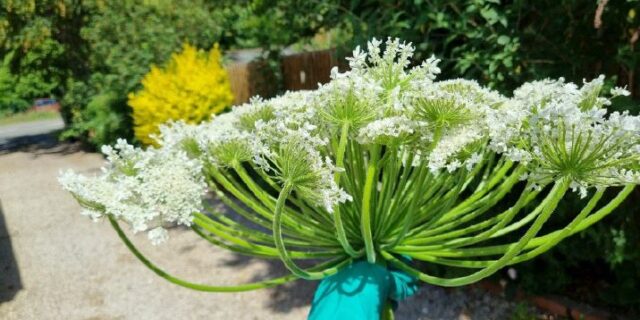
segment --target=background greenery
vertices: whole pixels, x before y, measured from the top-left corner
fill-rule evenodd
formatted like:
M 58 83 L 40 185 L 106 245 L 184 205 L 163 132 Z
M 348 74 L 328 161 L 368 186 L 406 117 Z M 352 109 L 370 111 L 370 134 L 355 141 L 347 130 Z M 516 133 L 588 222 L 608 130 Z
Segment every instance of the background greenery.
M 536 1 L 462 0 L 329 0 L 325 1 L 277 0 L 124 0 L 115 5 L 107 0 L 3 0 L 0 5 L 0 115 L 24 111 L 35 98 L 55 96 L 62 102 L 62 114 L 68 126 L 63 138 L 82 140 L 93 146 L 113 142 L 116 137 L 133 138 L 130 107 L 126 104 L 127 94 L 140 89 L 140 80 L 153 64 L 162 64 L 186 42 L 205 49 L 218 42 L 222 50 L 261 47 L 274 70 L 279 70 L 277 63 L 282 48 L 292 45 L 309 44 L 316 33 L 329 34 L 339 44 L 338 53 L 345 56 L 355 45 L 363 45 L 371 37 L 399 37 L 416 44 L 418 60 L 433 54 L 442 59 L 443 78 L 465 77 L 473 79 L 507 93 L 524 81 L 549 77 L 564 77 L 577 83 L 604 73 L 608 78 L 607 86 L 626 85 L 633 94 L 631 99 L 619 98 L 610 108 L 638 113 L 640 49 L 638 45 L 640 34 L 640 0 L 607 1 L 606 5 L 594 0 L 540 0 Z M 635 202 L 640 196 L 638 192 L 614 215 L 578 236 L 566 240 L 554 250 L 530 263 L 517 266 L 519 277 L 513 284 L 533 292 L 560 293 L 630 312 L 638 308 L 640 280 L 640 222 Z M 571 216 L 580 201 L 576 199 L 567 202 L 557 220 Z

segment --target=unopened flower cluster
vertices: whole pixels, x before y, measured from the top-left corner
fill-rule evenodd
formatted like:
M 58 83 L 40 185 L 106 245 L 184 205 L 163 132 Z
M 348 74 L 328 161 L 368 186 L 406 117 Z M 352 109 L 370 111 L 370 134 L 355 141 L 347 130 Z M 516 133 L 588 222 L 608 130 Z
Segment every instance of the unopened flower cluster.
M 570 179 L 574 189 L 585 195 L 587 188 L 640 182 L 640 118 L 624 113 L 607 113 L 605 108 L 611 101 L 603 95 L 603 77 L 579 85 L 562 80 L 543 80 L 524 84 L 508 98 L 473 81 L 460 79 L 435 81 L 440 70 L 434 57 L 412 67 L 413 45 L 389 38 L 385 43 L 374 39 L 367 45 L 367 52 L 357 47 L 349 61 L 350 71 L 332 70 L 332 80 L 313 91 L 291 92 L 269 100 L 255 99 L 209 121 L 196 125 L 178 122 L 165 126 L 156 138 L 159 147 L 140 150 L 121 142 L 113 149 L 106 147 L 104 151 L 110 163 L 101 177 L 89 178 L 66 172 L 60 180 L 90 211 L 92 218 L 110 214 L 130 223 L 135 230 L 154 230 L 154 240 L 166 237 L 156 229 L 167 223 L 189 224 L 192 212 L 198 211 L 206 189 L 203 181 L 210 171 L 247 165 L 266 174 L 282 185 L 290 185 L 298 196 L 330 213 L 339 203 L 346 203 L 361 195 L 350 195 L 333 179 L 336 172 L 346 175 L 354 174 L 336 165 L 336 154 L 330 144 L 337 142 L 343 128 L 347 128 L 351 152 L 362 152 L 375 149 L 397 154 L 405 166 L 426 167 L 432 175 L 449 175 L 461 170 L 471 170 L 493 153 L 526 166 L 525 178 L 538 189 L 560 178 Z M 624 88 L 615 88 L 610 92 L 613 96 L 629 94 Z

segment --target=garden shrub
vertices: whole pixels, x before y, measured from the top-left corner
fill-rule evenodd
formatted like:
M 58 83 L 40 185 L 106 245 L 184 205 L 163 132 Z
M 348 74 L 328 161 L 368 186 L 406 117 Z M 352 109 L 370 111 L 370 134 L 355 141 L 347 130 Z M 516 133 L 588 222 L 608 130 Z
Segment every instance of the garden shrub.
M 0 67 L 0 116 L 8 115 L 26 110 L 30 106 L 28 102 L 18 96 L 13 89 L 16 82 L 16 77 L 11 72 L 8 65 L 10 60 L 11 60 L 12 54 L 5 56 Z
M 339 7 L 346 9 L 345 19 L 354 31 L 354 43 L 362 45 L 372 36 L 383 37 L 398 36 L 416 44 L 416 57 L 423 59 L 432 53 L 442 60 L 441 67 L 445 76 L 472 78 L 504 92 L 512 91 L 519 83 L 533 79 L 565 77 L 569 81 L 581 82 L 585 78 L 591 79 L 603 74 L 617 78 L 618 85 L 627 85 L 632 94 L 638 94 L 637 68 L 640 61 L 637 44 L 640 33 L 639 0 L 610 1 L 601 9 L 600 26 L 595 26 L 598 9 L 598 1 L 586 0 L 547 0 L 533 1 L 517 0 L 511 1 L 489 0 L 424 0 L 406 1 L 384 0 L 356 0 L 352 1 L 340 1 Z
M 233 99 L 227 74 L 221 64 L 221 55 L 217 44 L 209 52 L 205 53 L 190 45 L 185 44 L 181 53 L 174 54 L 164 69 L 154 66 L 148 74 L 142 80 L 143 89 L 139 92 L 130 94 L 128 102 L 133 110 L 134 129 L 136 138 L 144 144 L 150 144 L 154 141 L 150 136 L 157 134 L 159 125 L 171 120 L 183 120 L 188 123 L 199 123 L 222 111 L 232 103 Z
M 60 97 L 64 94 L 66 81 L 84 70 L 84 64 L 81 58 L 84 48 L 77 24 L 84 12 L 80 6 L 73 6 L 74 0 L 41 0 L 17 1 L 13 0 L 0 2 L 0 53 L 1 65 L 0 113 L 13 113 L 25 111 L 34 99 L 49 97 Z
M 152 65 L 163 63 L 186 42 L 198 47 L 210 47 L 219 37 L 221 31 L 211 5 L 206 4 L 202 1 L 136 1 L 126 1 L 121 5 L 111 5 L 97 1 L 83 4 L 93 14 L 82 27 L 80 32 L 88 47 L 87 61 L 89 72 L 68 82 L 62 106 L 63 113 L 70 123 L 64 137 L 81 139 L 95 146 L 114 142 L 116 137 L 134 138 L 132 115 L 132 111 L 127 102 L 127 95 L 141 88 L 141 80 L 149 71 Z M 94 119 L 96 113 L 105 115 Z M 96 131 L 104 133 L 96 135 Z M 90 109 L 89 104 L 94 103 Z
M 72 115 L 72 119 L 73 125 L 61 134 L 63 139 L 71 137 L 84 136 L 84 140 L 94 145 L 99 145 L 106 141 L 114 141 L 118 138 L 118 134 L 122 134 L 126 136 L 132 136 L 132 131 L 131 120 L 128 109 L 124 109 L 126 106 L 126 100 L 121 96 L 113 92 L 106 92 L 90 96 L 85 108 L 81 112 L 77 112 Z M 78 87 L 82 89 L 87 87 Z

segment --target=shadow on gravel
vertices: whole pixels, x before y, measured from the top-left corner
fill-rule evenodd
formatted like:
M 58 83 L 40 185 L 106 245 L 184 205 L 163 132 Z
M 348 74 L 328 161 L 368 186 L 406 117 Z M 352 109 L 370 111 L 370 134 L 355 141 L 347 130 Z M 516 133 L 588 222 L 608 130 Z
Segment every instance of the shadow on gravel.
M 276 312 L 283 313 L 287 313 L 297 308 L 306 306 L 310 304 L 312 300 L 314 292 L 317 286 L 318 281 L 309 281 L 300 279 L 295 281 L 272 288 L 258 290 L 268 290 L 270 294 L 270 299 L 267 307 Z M 241 269 L 247 267 L 251 264 L 260 261 L 267 266 L 265 271 L 256 274 L 251 278 L 250 282 L 256 282 L 281 277 L 290 274 L 280 259 L 268 259 L 256 258 L 240 254 L 234 253 L 232 258 L 225 261 L 221 261 L 221 265 Z M 221 203 L 217 200 L 210 199 L 208 202 L 208 215 L 213 218 L 215 216 L 214 212 L 221 214 L 247 227 L 266 234 L 270 234 L 269 230 L 248 220 Z M 301 267 L 307 268 L 321 261 L 296 261 Z M 238 205 L 246 208 L 242 203 L 238 202 Z
M 13 152 L 23 152 L 32 153 L 36 157 L 48 154 L 56 154 L 67 155 L 84 149 L 81 143 L 60 143 L 58 137 L 61 130 L 51 132 L 41 134 L 21 136 L 0 141 L 0 155 L 7 154 Z
M 309 281 L 300 279 L 295 281 L 272 288 L 262 290 L 268 290 L 270 293 L 270 299 L 267 307 L 272 310 L 281 313 L 287 313 L 294 309 L 306 306 L 311 303 L 318 281 Z M 273 259 L 269 260 L 250 257 L 238 254 L 234 254 L 234 258 L 223 262 L 225 266 L 237 267 L 241 268 L 246 266 L 255 261 L 262 261 L 267 264 L 267 268 L 266 272 L 255 275 L 250 282 L 256 282 L 288 275 L 290 273 L 279 259 Z M 297 261 L 301 266 L 306 268 L 310 265 L 304 261 Z
M 4 214 L 2 209 L 2 205 L 0 202 L 0 303 L 12 300 L 18 291 L 22 289 L 20 274 L 13 252 L 11 241 L 4 218 Z

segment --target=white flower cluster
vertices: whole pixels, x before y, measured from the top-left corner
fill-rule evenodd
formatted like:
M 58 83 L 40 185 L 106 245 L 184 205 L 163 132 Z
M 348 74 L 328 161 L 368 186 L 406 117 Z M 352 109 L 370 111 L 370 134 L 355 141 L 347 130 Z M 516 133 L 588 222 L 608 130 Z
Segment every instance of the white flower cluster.
M 406 70 L 410 65 L 415 49 L 411 43 L 402 42 L 398 39 L 388 38 L 386 42 L 384 51 L 381 51 L 382 41 L 374 38 L 367 45 L 367 52 L 362 51 L 359 46 L 354 50 L 352 58 L 347 58 L 351 71 L 343 75 L 343 77 L 349 77 L 352 73 L 357 75 L 357 77 L 372 79 L 379 82 L 382 87 L 391 90 L 397 86 L 405 87 L 408 86 L 415 86 L 419 87 L 430 84 L 441 71 L 437 65 L 440 60 L 432 56 L 421 64 L 412 68 L 407 73 Z
M 414 134 L 417 122 L 410 119 L 404 116 L 395 116 L 376 120 L 369 123 L 364 127 L 360 129 L 357 140 L 362 144 L 380 143 L 381 144 L 401 144 L 406 143 L 407 138 Z
M 436 172 L 445 167 L 448 172 L 452 172 L 463 166 L 469 169 L 479 161 L 477 152 L 472 152 L 470 157 L 466 157 L 456 156 L 462 151 L 464 151 L 467 146 L 483 138 L 481 130 L 474 126 L 467 126 L 458 128 L 443 136 L 429 155 L 428 162 L 428 167 L 432 172 Z
M 351 196 L 338 186 L 333 178 L 333 174 L 343 169 L 335 167 L 330 157 L 322 154 L 321 150 L 326 149 L 329 139 L 319 134 L 318 127 L 308 121 L 309 119 L 303 116 L 283 117 L 279 116 L 269 121 L 256 121 L 256 130 L 251 134 L 268 146 L 268 150 L 257 155 L 254 160 L 265 172 L 273 174 L 284 183 L 290 183 L 299 194 L 310 202 L 322 206 L 329 212 L 333 212 L 333 209 L 337 204 L 352 200 Z
M 640 158 L 640 119 L 627 113 L 622 114 L 615 112 L 608 115 L 603 107 L 610 104 L 609 100 L 600 96 L 604 77 L 601 76 L 579 87 L 571 83 L 565 83 L 563 79 L 537 81 L 525 84 L 514 92 L 514 97 L 505 106 L 489 115 L 497 125 L 490 125 L 490 146 L 497 152 L 503 153 L 512 160 L 528 164 L 528 179 L 543 185 L 560 177 L 569 177 L 572 182 L 572 188 L 585 197 L 588 187 L 619 185 L 630 183 L 640 183 L 640 174 L 638 165 Z
M 202 173 L 202 166 L 199 161 L 189 158 L 185 152 L 180 149 L 152 149 L 142 150 L 129 145 L 122 139 L 113 147 L 108 146 L 102 147 L 109 163 L 103 170 L 103 174 L 96 177 L 87 177 L 69 170 L 61 173 L 59 180 L 63 187 L 72 193 L 85 208 L 84 214 L 96 219 L 106 215 L 111 215 L 128 223 L 134 232 L 147 231 L 151 241 L 156 244 L 166 240 L 167 234 L 163 227 L 175 224 L 190 225 L 193 213 L 201 210 L 201 197 L 205 194 L 206 188 Z
M 616 96 L 628 96 L 632 93 L 625 88 L 617 87 L 615 87 L 610 90 L 610 94 L 615 97 Z

